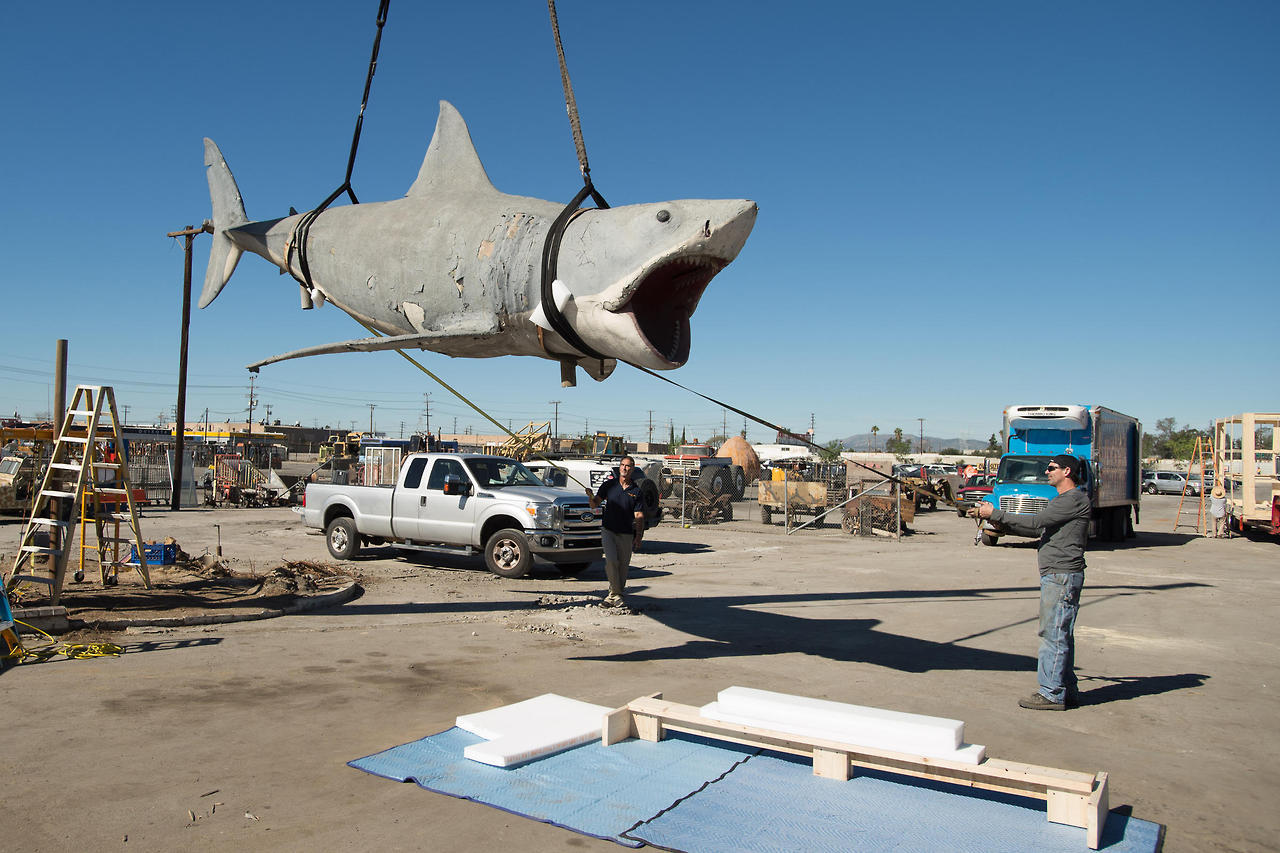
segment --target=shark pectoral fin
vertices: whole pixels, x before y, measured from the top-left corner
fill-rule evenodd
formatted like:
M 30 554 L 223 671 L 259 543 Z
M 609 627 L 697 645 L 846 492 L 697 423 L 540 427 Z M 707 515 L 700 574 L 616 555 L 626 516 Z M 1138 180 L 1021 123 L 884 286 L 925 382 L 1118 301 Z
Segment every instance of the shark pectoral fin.
M 354 352 L 368 352 L 399 349 L 425 349 L 427 343 L 441 341 L 441 334 L 410 334 L 407 335 L 365 338 L 312 346 L 279 355 L 248 365 L 246 369 L 253 370 L 266 365 L 292 359 L 327 354 Z

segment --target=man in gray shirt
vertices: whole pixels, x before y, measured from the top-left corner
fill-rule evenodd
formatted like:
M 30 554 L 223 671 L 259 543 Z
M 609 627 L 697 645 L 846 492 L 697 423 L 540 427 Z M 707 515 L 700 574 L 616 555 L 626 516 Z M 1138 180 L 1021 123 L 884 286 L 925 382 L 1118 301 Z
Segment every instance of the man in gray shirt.
M 1089 498 L 1079 487 L 1081 464 L 1075 456 L 1061 454 L 1054 457 L 1046 467 L 1048 482 L 1059 492 L 1042 511 L 1029 515 L 1008 513 L 987 502 L 979 503 L 972 512 L 1015 534 L 1026 536 L 1039 536 L 1038 559 L 1041 592 L 1038 667 L 1039 691 L 1019 701 L 1020 707 L 1037 710 L 1064 710 L 1077 704 L 1077 684 L 1074 669 L 1074 629 L 1085 571 L 1084 552 L 1088 537 L 1091 509 Z

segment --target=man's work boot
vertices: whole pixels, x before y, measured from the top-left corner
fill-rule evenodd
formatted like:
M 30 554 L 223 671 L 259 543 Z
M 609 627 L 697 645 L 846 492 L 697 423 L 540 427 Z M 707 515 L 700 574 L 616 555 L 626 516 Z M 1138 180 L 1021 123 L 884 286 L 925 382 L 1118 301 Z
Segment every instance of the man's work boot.
M 1039 710 L 1064 711 L 1067 708 L 1065 702 L 1053 702 L 1038 691 L 1029 696 L 1018 701 L 1019 706 L 1026 709 Z

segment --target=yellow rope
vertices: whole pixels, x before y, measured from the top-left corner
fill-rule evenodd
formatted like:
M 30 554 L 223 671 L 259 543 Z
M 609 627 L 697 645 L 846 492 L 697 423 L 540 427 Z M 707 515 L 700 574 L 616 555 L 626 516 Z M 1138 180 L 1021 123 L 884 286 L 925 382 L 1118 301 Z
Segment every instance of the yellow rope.
M 4 659 L 18 660 L 19 664 L 32 661 L 43 662 L 61 653 L 71 659 L 86 659 L 99 657 L 118 656 L 124 653 L 124 648 L 115 644 L 104 642 L 81 644 L 63 643 L 59 645 L 57 640 L 50 634 L 28 623 L 15 619 L 14 623 L 22 625 L 46 637 L 49 642 L 39 647 L 28 649 L 21 644 L 20 640 L 4 655 Z M 13 636 L 17 638 L 16 631 Z

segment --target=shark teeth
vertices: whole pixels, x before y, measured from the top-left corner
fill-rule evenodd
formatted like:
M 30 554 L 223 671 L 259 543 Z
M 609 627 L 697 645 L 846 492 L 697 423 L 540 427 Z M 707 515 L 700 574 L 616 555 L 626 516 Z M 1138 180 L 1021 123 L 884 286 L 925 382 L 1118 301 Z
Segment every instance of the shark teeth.
M 674 367 L 682 366 L 689 357 L 691 339 L 689 321 L 707 285 L 726 264 L 723 260 L 705 256 L 673 258 L 649 270 L 637 286 L 622 310 L 631 314 L 647 345 Z

